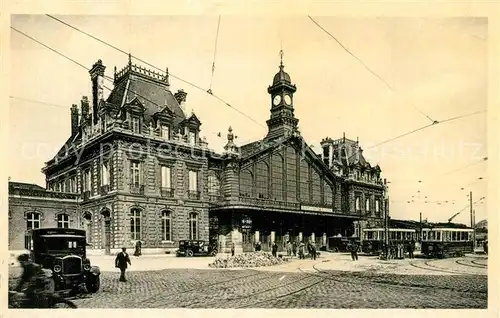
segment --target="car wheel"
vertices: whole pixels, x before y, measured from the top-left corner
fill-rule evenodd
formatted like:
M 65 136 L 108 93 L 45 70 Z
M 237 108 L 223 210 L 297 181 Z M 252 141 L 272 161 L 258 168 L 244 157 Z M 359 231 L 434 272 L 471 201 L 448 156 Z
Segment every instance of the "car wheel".
M 188 257 L 192 257 L 194 253 L 193 252 L 192 250 L 187 250 L 186 253 L 187 258 Z
M 95 293 L 99 290 L 100 286 L 100 277 L 98 276 L 91 276 L 86 283 L 86 288 L 89 293 Z

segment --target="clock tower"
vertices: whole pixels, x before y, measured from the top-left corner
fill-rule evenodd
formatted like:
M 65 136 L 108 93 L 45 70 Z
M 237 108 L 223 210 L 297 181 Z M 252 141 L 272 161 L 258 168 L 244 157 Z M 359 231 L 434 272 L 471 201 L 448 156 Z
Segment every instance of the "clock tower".
M 294 117 L 293 95 L 296 91 L 296 86 L 292 84 L 290 76 L 284 71 L 283 58 L 283 52 L 280 51 L 281 59 L 278 73 L 274 77 L 272 85 L 267 88 L 271 98 L 271 114 L 270 119 L 266 121 L 268 128 L 268 133 L 264 140 L 270 140 L 290 135 L 297 129 L 298 119 Z

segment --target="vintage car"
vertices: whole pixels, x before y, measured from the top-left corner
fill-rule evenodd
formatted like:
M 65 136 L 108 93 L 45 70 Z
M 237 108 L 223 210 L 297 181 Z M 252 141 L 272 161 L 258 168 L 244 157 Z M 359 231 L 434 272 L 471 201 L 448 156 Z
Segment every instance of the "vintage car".
M 27 239 L 31 257 L 34 262 L 41 265 L 46 270 L 51 270 L 54 281 L 54 288 L 56 292 L 63 293 L 70 293 L 74 294 L 80 291 L 83 286 L 88 293 L 96 293 L 100 287 L 100 270 L 98 266 L 92 266 L 90 261 L 86 256 L 86 235 L 85 230 L 64 228 L 42 228 L 40 229 L 34 229 L 29 232 Z
M 216 245 L 207 243 L 209 242 L 199 240 L 180 240 L 179 243 L 179 247 L 176 252 L 176 256 L 185 256 L 189 257 L 196 256 L 214 256 L 217 254 L 217 250 Z

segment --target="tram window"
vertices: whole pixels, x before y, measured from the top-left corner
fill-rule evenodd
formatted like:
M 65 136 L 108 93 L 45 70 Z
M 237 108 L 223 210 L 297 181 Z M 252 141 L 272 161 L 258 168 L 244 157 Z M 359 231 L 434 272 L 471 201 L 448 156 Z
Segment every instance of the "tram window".
M 367 234 L 367 239 L 369 240 L 373 239 L 373 232 L 372 231 L 368 231 Z
M 457 239 L 457 232 L 452 232 L 452 241 L 456 241 Z
M 436 239 L 437 241 L 441 241 L 441 233 L 442 232 L 438 231 L 436 233 Z
M 422 238 L 425 242 L 427 239 L 427 231 L 423 231 L 422 236 Z
M 392 240 L 396 239 L 396 233 L 394 232 L 390 232 L 390 237 Z

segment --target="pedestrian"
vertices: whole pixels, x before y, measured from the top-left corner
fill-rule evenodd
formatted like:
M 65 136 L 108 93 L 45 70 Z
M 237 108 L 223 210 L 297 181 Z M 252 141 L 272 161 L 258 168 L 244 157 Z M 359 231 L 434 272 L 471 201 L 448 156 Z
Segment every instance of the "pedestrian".
M 314 242 L 311 242 L 310 244 L 310 248 L 311 258 L 314 260 L 316 260 L 316 254 L 317 256 L 316 250 L 316 246 Z
M 299 259 L 305 259 L 305 244 L 302 242 L 300 242 L 298 249 Z
M 295 240 L 292 245 L 292 252 L 294 257 L 298 256 L 297 255 L 297 243 Z
M 289 256 L 289 258 L 292 254 L 292 245 L 290 241 L 287 241 L 286 248 L 287 252 L 287 256 Z
M 121 252 L 117 254 L 115 261 L 115 267 L 120 269 L 121 274 L 120 275 L 119 281 L 122 282 L 126 282 L 125 272 L 129 264 L 131 266 L 131 262 L 129 256 L 126 252 L 126 248 L 124 247 L 123 247 Z
M 261 245 L 260 241 L 256 243 L 255 248 L 256 251 L 261 251 Z
M 483 244 L 484 253 L 487 254 L 488 254 L 488 242 L 486 239 Z
M 350 245 L 351 257 L 353 261 L 357 261 L 358 259 L 358 254 L 357 256 L 358 251 L 358 247 L 356 241 L 355 243 L 354 241 L 349 243 Z
M 231 255 L 234 256 L 235 254 L 235 245 L 233 241 L 231 244 Z
M 135 249 L 134 256 L 138 257 L 139 256 L 142 254 L 141 247 L 142 249 L 142 244 L 140 240 L 138 240 L 135 245 Z
M 277 242 L 273 242 L 271 246 L 272 254 L 275 257 L 277 257 L 277 253 L 278 247 L 276 243 Z
M 415 243 L 416 242 L 412 239 L 409 244 L 409 249 L 408 247 L 409 254 L 409 258 L 412 259 L 414 258 Z

